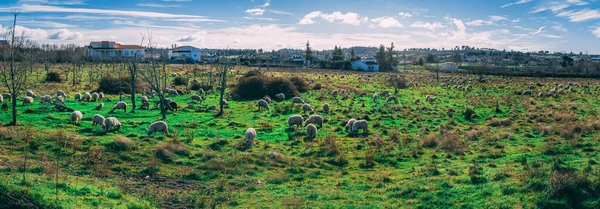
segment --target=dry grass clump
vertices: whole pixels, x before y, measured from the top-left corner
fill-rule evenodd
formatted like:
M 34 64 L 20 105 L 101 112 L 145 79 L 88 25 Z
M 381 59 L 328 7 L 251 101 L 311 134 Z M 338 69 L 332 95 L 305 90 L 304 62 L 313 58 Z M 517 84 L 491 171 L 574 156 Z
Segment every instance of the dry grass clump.
M 333 135 L 328 135 L 320 144 L 320 148 L 321 152 L 324 152 L 326 156 L 335 156 L 340 154 L 341 152 L 340 146 L 337 144 L 337 140 L 335 136 Z
M 133 149 L 134 145 L 135 147 L 135 142 L 128 138 L 124 136 L 118 134 L 108 146 L 108 148 L 114 151 L 125 151 Z
M 155 156 L 160 159 L 164 162 L 168 163 L 173 161 L 175 154 L 180 155 L 188 156 L 190 152 L 189 148 L 185 145 L 180 143 L 180 142 L 173 140 L 171 140 L 158 146 L 157 147 L 155 152 Z
M 570 113 L 566 112 L 559 112 L 554 114 L 554 120 L 557 122 L 567 122 L 576 121 L 577 119 L 577 117 Z
M 512 122 L 510 118 L 501 118 L 503 119 L 497 118 L 492 118 L 490 121 L 490 126 L 499 127 L 505 127 L 511 125 Z
M 445 133 L 439 143 L 440 147 L 444 150 L 449 152 L 462 153 L 464 149 L 465 145 L 464 141 L 460 139 L 458 135 L 454 133 Z
M 438 135 L 434 133 L 430 133 L 426 135 L 425 135 L 422 141 L 421 142 L 421 146 L 424 147 L 432 148 L 437 146 L 438 144 Z

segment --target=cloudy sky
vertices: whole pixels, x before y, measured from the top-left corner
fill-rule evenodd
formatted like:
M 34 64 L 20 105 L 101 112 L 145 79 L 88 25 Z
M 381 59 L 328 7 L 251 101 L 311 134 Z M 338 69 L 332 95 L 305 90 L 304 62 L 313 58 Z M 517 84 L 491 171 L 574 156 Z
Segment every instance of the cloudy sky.
M 315 49 L 332 49 L 334 45 L 351 46 L 377 46 L 394 42 L 399 49 L 415 47 L 446 48 L 464 45 L 502 49 L 528 51 L 540 50 L 593 53 L 600 54 L 600 0 L 383 0 L 204 0 L 1 0 L 0 5 L 0 32 L 8 30 L 12 26 L 11 11 L 19 11 L 17 32 L 41 43 L 73 43 L 83 45 L 92 41 L 111 40 L 126 44 L 150 44 L 165 47 L 173 45 L 191 45 L 203 48 L 262 48 L 267 50 L 282 48 L 302 48 L 307 39 Z

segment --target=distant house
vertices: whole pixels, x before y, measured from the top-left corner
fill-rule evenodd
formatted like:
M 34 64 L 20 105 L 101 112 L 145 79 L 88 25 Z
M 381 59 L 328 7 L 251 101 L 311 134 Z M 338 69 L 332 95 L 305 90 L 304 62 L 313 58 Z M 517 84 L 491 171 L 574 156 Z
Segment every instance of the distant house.
M 351 69 L 354 70 L 367 71 L 378 72 L 379 70 L 379 65 L 376 60 L 377 59 L 371 58 L 365 58 L 367 59 L 363 59 L 355 61 L 351 63 Z
M 440 65 L 440 70 L 458 70 L 459 68 L 457 64 L 452 62 L 447 62 Z
M 216 55 L 204 55 L 203 57 L 202 55 L 202 60 L 205 62 L 212 63 L 216 62 L 218 59 Z
M 303 62 L 305 59 L 303 55 L 295 54 L 294 54 L 290 56 L 288 60 L 290 61 L 299 62 Z
M 477 62 L 477 59 L 473 58 L 467 58 L 463 61 L 468 62 Z
M 202 60 L 201 55 L 201 49 L 191 46 L 180 46 L 169 50 L 169 55 L 168 55 L 171 60 L 181 59 L 188 60 L 196 62 Z
M 100 41 L 98 42 L 91 42 L 87 50 L 87 55 L 91 57 L 137 57 L 141 58 L 145 57 L 145 47 L 137 45 L 123 45 L 119 43 L 112 41 Z
M 594 56 L 590 58 L 592 60 L 590 61 L 596 62 L 600 62 L 600 56 Z

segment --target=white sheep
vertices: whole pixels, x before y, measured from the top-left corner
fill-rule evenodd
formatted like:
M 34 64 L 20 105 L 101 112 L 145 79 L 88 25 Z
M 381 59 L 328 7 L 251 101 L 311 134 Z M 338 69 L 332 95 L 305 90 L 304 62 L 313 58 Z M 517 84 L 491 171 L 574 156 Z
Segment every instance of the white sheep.
M 50 103 L 52 103 L 52 99 L 50 95 L 45 95 L 40 98 L 40 102 L 43 104 Z
M 89 103 L 91 99 L 91 94 L 89 92 L 85 92 L 82 97 L 82 99 Z
M 392 95 L 393 96 L 389 96 L 386 100 L 385 102 L 388 103 L 391 101 L 393 101 L 397 104 L 398 104 L 398 100 L 396 96 Z
M 245 144 L 247 145 L 251 145 L 254 139 L 256 138 L 257 134 L 255 129 L 253 128 L 248 128 L 245 133 Z
M 332 96 L 336 97 L 338 94 L 338 90 L 333 90 L 331 94 L 332 94 Z
M 192 96 L 191 94 L 191 100 L 193 101 L 197 101 L 202 102 L 202 98 L 198 95 L 197 94 L 193 94 Z
M 104 123 L 105 133 L 107 133 L 112 129 L 110 128 L 116 127 L 117 129 L 115 130 L 119 130 L 121 126 L 121 124 L 118 120 L 117 118 L 113 117 L 109 117 L 105 119 Z
M 98 99 L 101 100 L 105 97 L 105 96 L 103 92 L 99 92 L 98 95 L 99 96 Z
M 353 134 L 357 134 L 360 129 L 364 130 L 365 133 L 368 133 L 368 122 L 365 120 L 356 120 L 352 125 L 352 132 Z
M 316 138 L 317 131 L 317 127 L 313 124 L 308 124 L 306 127 L 307 135 L 312 139 Z
M 432 103 L 433 103 L 438 99 L 435 97 L 428 97 L 427 100 L 427 102 Z
M 96 128 L 97 125 L 100 125 L 103 129 L 105 125 L 105 120 L 104 116 L 103 116 L 99 114 L 94 114 L 92 117 L 92 122 L 93 128 Z
M 91 99 L 92 101 L 97 102 L 99 99 L 99 94 L 95 92 L 93 94 L 92 92 Z
M 200 95 L 204 95 L 205 93 L 205 91 L 201 88 L 199 89 L 198 90 L 198 94 Z
M 376 101 L 377 100 L 379 95 L 375 93 L 375 95 L 374 93 L 372 99 L 373 97 L 373 101 Z
M 527 90 L 523 91 L 521 95 L 532 95 L 532 91 L 530 90 Z
M 76 93 L 74 97 L 74 100 L 77 101 L 81 101 L 82 97 L 83 96 L 79 93 Z
M 262 109 L 260 108 L 268 110 L 271 108 L 269 108 L 269 104 L 266 100 L 261 99 L 259 100 L 258 100 L 257 104 L 259 112 Z
M 23 98 L 23 105 L 29 104 L 33 104 L 34 100 L 33 97 L 32 97 L 27 96 Z
M 214 105 L 210 105 L 212 106 L 207 107 L 206 112 L 213 111 L 217 110 L 216 109 L 216 106 Z
M 10 101 L 12 98 L 12 94 L 8 93 L 3 93 L 2 96 L 2 101 L 3 103 L 5 98 L 6 99 Z
M 228 101 L 227 100 L 223 98 L 222 100 L 221 98 L 221 103 L 220 104 L 224 106 L 228 106 Z
M 180 95 L 179 94 L 177 91 L 177 90 L 172 89 L 168 89 L 168 91 L 167 91 L 169 95 L 174 96 Z
M 113 108 L 110 112 L 114 112 L 115 110 L 120 109 L 124 110 L 125 114 L 126 113 L 127 103 L 125 102 L 118 102 Z
M 301 104 L 305 104 L 305 102 L 299 97 L 293 97 L 292 100 L 292 104 L 298 104 L 296 103 Z
M 95 108 L 95 110 L 102 110 L 104 108 L 104 104 L 102 103 L 98 104 Z
M 151 135 L 157 132 L 161 132 L 165 134 L 170 135 L 169 131 L 168 130 L 168 126 L 166 122 L 162 121 L 156 121 L 156 122 L 151 123 L 147 131 L 148 137 L 151 137 Z
M 312 115 L 305 121 L 305 125 L 311 124 L 315 124 L 322 128 L 323 126 L 323 121 L 324 121 L 322 116 L 318 115 Z
M 36 93 L 31 90 L 27 90 L 26 95 L 26 96 L 33 97 L 37 97 Z
M 67 97 L 64 91 L 60 90 L 59 90 L 56 92 L 57 96 L 62 96 L 63 98 L 67 98 Z
M 142 96 L 141 99 L 142 103 L 150 102 L 149 101 L 147 96 L 146 96 Z
M 357 119 L 351 119 L 346 123 L 345 128 L 346 131 L 351 130 L 352 126 L 356 120 Z
M 281 102 L 281 101 L 285 100 L 285 95 L 283 93 L 279 93 L 275 95 L 275 99 Z
M 263 97 L 263 101 L 264 99 L 267 103 L 271 104 L 269 103 L 272 103 L 272 100 L 270 96 L 268 95 L 267 95 Z
M 0 96 L 0 103 L 3 103 L 4 102 L 4 98 L 1 94 Z
M 303 121 L 304 123 L 304 118 L 300 115 L 293 115 L 288 118 L 288 124 L 291 128 L 292 127 L 295 125 L 300 126 L 298 127 L 302 126 Z
M 79 111 L 73 111 L 71 115 L 71 119 L 75 124 L 79 124 L 78 121 L 79 123 L 79 119 L 80 121 L 83 117 L 82 113 Z
M 312 112 L 313 112 L 313 109 L 311 105 L 309 104 L 303 104 L 302 107 L 303 112 L 306 114 L 307 111 Z
M 330 107 L 328 103 L 324 103 L 322 106 L 323 110 L 325 113 L 329 113 L 330 109 Z

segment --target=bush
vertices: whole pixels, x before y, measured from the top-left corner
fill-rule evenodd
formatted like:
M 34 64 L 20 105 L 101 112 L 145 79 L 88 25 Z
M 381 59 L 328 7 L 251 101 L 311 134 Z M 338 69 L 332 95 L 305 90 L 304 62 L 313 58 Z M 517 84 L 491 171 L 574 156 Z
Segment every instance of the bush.
M 191 86 L 189 88 L 190 90 L 194 90 L 196 91 L 200 89 L 202 89 L 206 91 L 212 89 L 212 86 L 209 85 L 204 83 L 196 82 L 192 82 Z
M 107 94 L 119 94 L 121 90 L 124 94 L 131 94 L 130 78 L 129 77 L 117 78 L 109 76 L 101 79 L 99 83 L 99 87 L 97 91 L 106 93 Z M 138 79 L 136 87 L 136 92 L 142 92 L 143 88 L 141 84 L 141 80 Z
M 294 76 L 288 79 L 294 84 L 294 85 L 298 91 L 298 92 L 303 93 L 304 93 L 310 90 L 309 85 L 304 79 L 298 76 Z
M 119 135 L 113 139 L 113 142 L 108 145 L 108 149 L 109 148 L 114 151 L 124 151 L 131 150 L 135 144 L 135 142 L 124 136 Z
M 59 72 L 51 71 L 53 72 L 48 72 L 46 75 L 45 82 L 62 83 L 64 81 L 61 76 Z
M 599 197 L 598 193 L 600 189 L 600 185 L 596 182 L 589 180 L 585 175 L 575 171 L 559 172 L 561 171 L 553 171 L 548 178 L 547 192 L 549 200 L 558 200 L 563 202 L 561 208 L 595 208 L 592 203 Z
M 239 95 L 240 99 L 247 100 L 251 100 L 263 98 L 266 94 L 273 98 L 276 94 L 281 93 L 285 94 L 286 98 L 291 98 L 300 95 L 294 84 L 289 80 L 285 78 L 277 77 L 269 77 L 265 76 L 261 73 L 256 71 L 250 71 L 243 76 L 242 76 L 235 87 L 230 94 L 235 95 Z
M 173 78 L 172 84 L 176 86 L 187 86 L 188 82 L 187 78 L 180 76 Z

